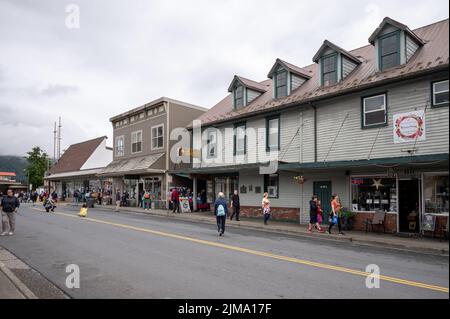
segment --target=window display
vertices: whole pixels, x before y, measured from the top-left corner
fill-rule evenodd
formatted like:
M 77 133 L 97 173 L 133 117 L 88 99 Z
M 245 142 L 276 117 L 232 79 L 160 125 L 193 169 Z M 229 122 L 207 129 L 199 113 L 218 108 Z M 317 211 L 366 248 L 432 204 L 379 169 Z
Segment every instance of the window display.
M 425 209 L 425 213 L 436 213 L 434 214 L 449 213 L 449 179 L 448 175 L 446 176 L 424 176 L 424 191 Z
M 366 177 L 362 178 L 358 177 L 354 177 L 351 179 L 352 195 L 352 209 L 359 211 L 370 211 L 381 210 L 389 212 L 397 212 L 397 201 L 396 178 Z

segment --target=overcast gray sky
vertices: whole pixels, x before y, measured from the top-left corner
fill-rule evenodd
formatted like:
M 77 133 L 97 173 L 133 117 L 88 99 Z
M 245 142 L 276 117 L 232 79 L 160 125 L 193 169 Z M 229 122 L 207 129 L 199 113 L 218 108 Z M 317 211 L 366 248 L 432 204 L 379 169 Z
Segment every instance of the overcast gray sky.
M 210 108 L 227 94 L 227 88 L 235 73 L 259 81 L 264 80 L 277 56 L 299 66 L 310 65 L 314 54 L 325 38 L 349 50 L 369 44 L 367 39 L 385 16 L 390 16 L 413 29 L 447 18 L 449 7 L 448 0 L 373 1 L 355 0 L 344 1 L 258 0 L 224 0 L 154 1 L 142 0 L 102 1 L 0 0 L 0 154 L 22 155 L 34 145 L 39 145 L 52 155 L 53 151 L 52 137 L 53 123 L 61 115 L 63 122 L 63 150 L 73 143 L 104 135 L 113 137 L 109 117 L 164 96 Z M 66 28 L 66 6 L 72 3 L 78 5 L 80 10 L 80 28 Z

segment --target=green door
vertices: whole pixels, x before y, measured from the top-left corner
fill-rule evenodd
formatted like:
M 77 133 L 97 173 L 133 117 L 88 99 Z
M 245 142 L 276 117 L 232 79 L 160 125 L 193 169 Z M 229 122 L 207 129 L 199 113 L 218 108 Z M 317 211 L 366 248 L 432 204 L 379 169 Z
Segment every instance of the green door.
M 332 197 L 331 181 L 324 181 L 319 182 L 314 182 L 314 194 L 320 199 L 321 203 L 321 207 L 323 211 L 323 224 L 328 224 L 328 218 L 331 211 L 331 195 Z

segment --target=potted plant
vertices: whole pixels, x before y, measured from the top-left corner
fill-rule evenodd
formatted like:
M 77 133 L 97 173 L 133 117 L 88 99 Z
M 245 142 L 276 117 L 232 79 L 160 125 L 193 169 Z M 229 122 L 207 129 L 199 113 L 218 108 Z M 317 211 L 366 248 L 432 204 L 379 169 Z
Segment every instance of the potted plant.
M 354 217 L 355 217 L 354 213 L 349 210 L 345 208 L 343 208 L 340 213 L 339 216 L 343 222 L 343 226 L 344 230 L 351 230 L 353 229 L 354 221 Z

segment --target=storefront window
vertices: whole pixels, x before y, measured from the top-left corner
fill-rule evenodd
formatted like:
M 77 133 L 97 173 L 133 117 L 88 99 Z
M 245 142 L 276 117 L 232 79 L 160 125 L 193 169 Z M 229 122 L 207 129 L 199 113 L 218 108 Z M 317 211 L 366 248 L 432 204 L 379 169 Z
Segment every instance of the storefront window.
M 449 213 L 449 176 L 425 176 L 424 181 L 424 189 L 425 211 L 427 213 L 434 213 L 438 214 L 443 213 Z
M 153 198 L 156 200 L 161 200 L 161 181 L 160 179 L 156 177 L 157 178 L 148 178 L 144 179 L 144 189 L 146 190 L 154 196 Z
M 136 179 L 125 179 L 124 181 L 125 191 L 129 194 L 129 198 L 132 199 L 136 199 L 137 197 L 137 190 L 138 180 Z
M 397 202 L 396 179 L 394 178 L 366 177 L 362 178 L 358 177 L 354 177 L 351 179 L 352 189 L 352 211 L 370 211 L 381 210 L 389 212 L 397 212 Z

